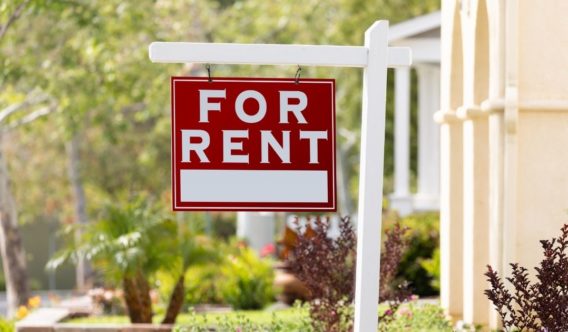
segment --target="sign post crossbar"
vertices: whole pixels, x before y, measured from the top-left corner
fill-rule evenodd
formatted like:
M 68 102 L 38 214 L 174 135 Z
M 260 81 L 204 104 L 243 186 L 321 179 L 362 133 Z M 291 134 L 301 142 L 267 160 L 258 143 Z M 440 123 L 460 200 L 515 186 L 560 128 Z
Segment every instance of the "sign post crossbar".
M 149 56 L 152 62 L 167 63 L 201 63 L 234 64 L 322 66 L 341 67 L 354 67 L 363 68 L 367 66 L 369 61 L 369 48 L 364 46 L 340 46 L 320 45 L 246 44 L 209 43 L 173 42 L 152 42 L 149 47 Z M 411 62 L 410 48 L 405 47 L 388 47 L 387 51 L 388 63 L 389 68 L 410 66 Z
M 155 42 L 149 45 L 149 56 L 152 62 L 167 63 L 197 63 L 319 66 L 363 68 L 363 89 L 358 219 L 357 242 L 357 257 L 355 303 L 355 331 L 372 332 L 377 331 L 378 317 L 378 306 L 380 250 L 380 240 L 382 201 L 384 145 L 387 68 L 411 66 L 411 53 L 408 47 L 388 47 L 388 21 L 377 21 L 365 32 L 365 46 L 293 45 L 257 44 L 190 43 L 182 42 Z

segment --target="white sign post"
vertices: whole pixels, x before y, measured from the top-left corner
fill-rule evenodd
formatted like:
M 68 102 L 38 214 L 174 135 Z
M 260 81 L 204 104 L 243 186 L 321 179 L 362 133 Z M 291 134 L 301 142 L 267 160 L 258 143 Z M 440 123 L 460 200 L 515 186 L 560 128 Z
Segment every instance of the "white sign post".
M 377 21 L 365 32 L 365 46 L 289 45 L 265 44 L 236 44 L 169 42 L 153 42 L 149 48 L 149 56 L 152 62 L 167 63 L 205 63 L 228 64 L 285 65 L 347 67 L 364 68 L 361 144 L 357 244 L 357 257 L 355 303 L 355 332 L 373 332 L 377 331 L 378 317 L 379 270 L 380 261 L 383 173 L 387 69 L 411 65 L 411 53 L 409 48 L 395 47 L 388 47 L 388 21 Z

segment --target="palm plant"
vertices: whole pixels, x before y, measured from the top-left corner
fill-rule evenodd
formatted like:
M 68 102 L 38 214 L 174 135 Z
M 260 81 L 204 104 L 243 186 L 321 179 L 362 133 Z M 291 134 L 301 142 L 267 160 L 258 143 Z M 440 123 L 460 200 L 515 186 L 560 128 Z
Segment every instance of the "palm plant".
M 166 312 L 162 324 L 171 324 L 175 323 L 176 318 L 181 310 L 185 299 L 185 275 L 190 266 L 220 261 L 216 251 L 212 250 L 209 238 L 203 236 L 199 236 L 186 225 L 182 224 L 178 224 L 177 233 L 177 241 L 172 241 L 176 243 L 176 256 L 172 264 L 168 264 L 168 272 L 174 277 L 176 281 L 171 293 Z
M 75 261 L 81 256 L 90 261 L 94 268 L 101 271 L 108 281 L 122 286 L 124 293 L 124 299 L 131 323 L 151 323 L 153 314 L 150 293 L 150 280 L 157 271 L 162 270 L 176 274 L 177 282 L 172 292 L 166 313 L 162 323 L 173 324 L 182 307 L 184 298 L 184 272 L 191 263 L 205 260 L 209 251 L 190 232 L 186 231 L 170 218 L 166 218 L 146 200 L 139 199 L 124 205 L 109 205 L 98 222 L 84 226 L 83 235 L 79 242 L 73 243 L 50 260 L 47 267 L 54 270 L 66 261 Z

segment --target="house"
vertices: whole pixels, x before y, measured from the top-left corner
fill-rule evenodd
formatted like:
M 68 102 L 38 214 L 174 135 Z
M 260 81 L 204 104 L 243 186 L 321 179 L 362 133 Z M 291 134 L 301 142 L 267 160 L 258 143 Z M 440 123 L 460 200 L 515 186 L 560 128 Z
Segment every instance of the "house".
M 434 119 L 434 114 L 440 109 L 440 44 L 441 12 L 437 11 L 393 25 L 389 31 L 389 44 L 393 46 L 404 46 L 412 48 L 413 62 L 413 67 L 395 68 L 395 96 L 394 169 L 394 192 L 390 195 L 391 207 L 403 215 L 418 211 L 439 210 L 440 156 L 440 143 L 439 128 Z M 410 189 L 410 148 L 411 122 L 410 105 L 411 73 L 413 69 L 416 73 L 418 84 L 418 156 L 417 193 L 412 193 Z

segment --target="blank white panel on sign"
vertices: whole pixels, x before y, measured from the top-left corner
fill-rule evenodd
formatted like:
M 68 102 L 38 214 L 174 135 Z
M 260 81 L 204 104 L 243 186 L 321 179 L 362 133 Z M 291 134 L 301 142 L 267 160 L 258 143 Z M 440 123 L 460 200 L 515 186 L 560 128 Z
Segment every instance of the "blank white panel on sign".
M 328 171 L 314 171 L 296 170 L 284 171 L 248 170 L 196 170 L 187 169 L 180 170 L 181 190 L 181 202 L 248 202 L 252 201 L 269 203 L 274 202 L 310 202 L 319 203 L 328 201 L 328 186 L 327 181 Z

